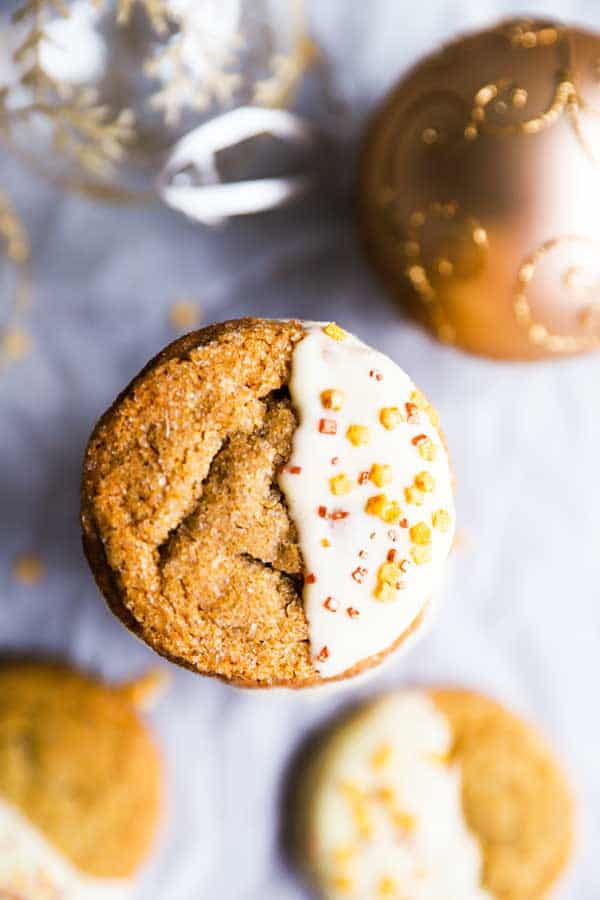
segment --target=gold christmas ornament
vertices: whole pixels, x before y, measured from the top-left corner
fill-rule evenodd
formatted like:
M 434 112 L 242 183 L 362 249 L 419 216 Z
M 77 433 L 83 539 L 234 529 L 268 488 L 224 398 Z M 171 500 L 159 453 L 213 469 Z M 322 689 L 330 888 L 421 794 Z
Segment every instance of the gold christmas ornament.
M 418 64 L 391 92 L 370 124 L 362 154 L 360 178 L 361 228 L 369 256 L 388 288 L 407 309 L 442 341 L 491 357 L 529 360 L 584 352 L 600 348 L 600 233 L 597 220 L 600 207 L 600 36 L 551 21 L 518 19 L 457 40 Z

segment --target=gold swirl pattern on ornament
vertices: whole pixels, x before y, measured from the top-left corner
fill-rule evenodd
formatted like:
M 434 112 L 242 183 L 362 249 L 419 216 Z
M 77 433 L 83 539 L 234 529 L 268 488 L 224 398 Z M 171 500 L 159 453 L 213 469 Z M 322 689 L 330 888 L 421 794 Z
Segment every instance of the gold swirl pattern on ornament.
M 509 136 L 519 134 L 532 135 L 537 134 L 554 125 L 561 117 L 570 105 L 577 102 L 577 93 L 574 84 L 569 80 L 561 80 L 557 85 L 551 102 L 544 112 L 521 122 L 498 125 L 489 122 L 487 118 L 487 107 L 506 91 L 510 91 L 512 105 L 517 108 L 524 107 L 529 99 L 526 89 L 517 85 L 509 79 L 503 79 L 497 82 L 485 85 L 477 91 L 467 126 L 464 133 L 467 140 L 474 140 L 481 133 L 503 136 Z M 505 112 L 508 107 L 505 101 L 498 100 L 498 104 L 504 104 L 496 111 Z
M 583 303 L 579 312 L 578 319 L 582 328 L 596 333 L 579 336 L 555 333 L 534 316 L 529 297 L 529 287 L 536 273 L 537 268 L 542 259 L 559 246 L 581 244 L 600 250 L 598 243 L 588 238 L 571 235 L 548 240 L 527 256 L 520 265 L 517 275 L 517 285 L 513 307 L 517 321 L 527 332 L 528 338 L 532 343 L 553 353 L 571 353 L 594 348 L 600 346 L 600 275 L 595 278 L 581 266 L 571 265 L 567 266 L 562 273 L 561 280 L 566 296 L 570 301 Z
M 453 343 L 456 337 L 455 329 L 448 317 L 443 301 L 439 295 L 439 287 L 448 284 L 453 277 L 457 277 L 457 270 L 465 260 L 455 259 L 448 253 L 429 259 L 425 257 L 423 242 L 424 229 L 432 222 L 451 223 L 461 228 L 461 238 L 467 238 L 479 255 L 488 250 L 488 236 L 486 231 L 474 217 L 461 217 L 458 204 L 454 202 L 442 203 L 434 200 L 425 209 L 413 211 L 409 217 L 402 249 L 405 259 L 405 275 L 424 306 L 428 308 L 430 320 L 440 340 L 445 343 Z
M 528 101 L 527 89 L 507 77 L 484 85 L 475 93 L 468 123 L 463 131 L 466 141 L 473 141 L 482 133 L 497 136 L 536 135 L 554 126 L 566 113 L 580 146 L 588 158 L 595 164 L 600 163 L 600 154 L 594 151 L 583 130 L 580 117 L 581 113 L 600 117 L 600 111 L 586 102 L 570 75 L 572 56 L 570 45 L 564 43 L 565 59 L 559 70 L 552 100 L 544 111 L 521 122 L 508 123 L 504 125 L 489 122 L 488 111 L 492 105 L 495 112 L 503 116 L 510 108 L 524 108 Z M 505 31 L 512 48 L 529 50 L 538 47 L 549 47 L 563 43 L 564 29 L 554 25 L 535 27 L 533 20 L 521 20 L 510 25 Z M 594 63 L 595 80 L 600 80 L 600 59 Z M 503 93 L 509 95 L 508 101 L 502 98 Z
M 509 24 L 506 30 L 506 32 L 511 44 L 515 48 L 530 49 L 542 46 L 551 46 L 557 44 L 563 37 L 564 29 L 556 25 L 545 25 L 541 27 L 536 27 L 535 22 L 530 19 L 523 19 Z

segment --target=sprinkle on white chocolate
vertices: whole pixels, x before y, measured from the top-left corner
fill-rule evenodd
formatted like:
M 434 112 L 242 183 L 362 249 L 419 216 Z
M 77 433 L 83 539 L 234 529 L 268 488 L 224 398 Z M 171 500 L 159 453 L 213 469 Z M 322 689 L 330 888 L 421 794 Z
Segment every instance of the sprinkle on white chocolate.
M 0 799 L 0 896 L 4 896 L 2 889 L 7 892 L 6 896 L 30 898 L 38 900 L 128 900 L 132 897 L 134 887 L 131 881 L 93 878 L 78 871 L 46 838 L 42 832 L 28 822 L 15 807 Z
M 470 833 L 462 811 L 460 769 L 448 762 L 453 740 L 449 724 L 426 694 L 412 691 L 385 698 L 368 709 L 335 738 L 326 764 L 327 781 L 322 781 L 311 807 L 313 819 L 309 824 L 312 837 L 313 857 L 327 900 L 358 900 L 388 898 L 419 900 L 491 900 L 491 895 L 481 886 L 482 872 L 481 852 L 474 836 Z
M 294 348 L 290 386 L 291 399 L 299 418 L 291 458 L 278 479 L 297 527 L 306 570 L 315 574 L 317 580 L 304 586 L 304 604 L 308 622 L 313 662 L 322 677 L 333 677 L 387 648 L 408 629 L 426 605 L 440 581 L 453 538 L 454 514 L 450 468 L 434 415 L 407 375 L 391 360 L 332 323 L 328 325 L 306 324 L 306 335 Z M 337 614 L 333 615 L 327 598 L 335 599 Z M 398 552 L 392 560 L 387 556 L 391 544 Z M 369 547 L 369 564 L 356 563 L 363 560 Z

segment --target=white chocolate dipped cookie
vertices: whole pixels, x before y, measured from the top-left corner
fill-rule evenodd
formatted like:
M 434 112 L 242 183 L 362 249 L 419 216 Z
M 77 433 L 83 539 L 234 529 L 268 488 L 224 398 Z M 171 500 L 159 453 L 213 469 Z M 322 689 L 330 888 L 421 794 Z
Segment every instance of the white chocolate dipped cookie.
M 162 779 L 157 751 L 134 706 L 153 687 L 150 680 L 114 689 L 66 667 L 45 663 L 13 662 L 0 665 L 0 897 L 15 900 L 127 900 L 135 895 L 135 874 L 148 853 L 157 829 Z
M 422 633 L 432 597 L 438 589 L 455 532 L 452 475 L 436 412 L 398 365 L 334 324 L 248 319 L 211 326 L 171 344 L 142 371 L 99 422 L 87 446 L 82 489 L 82 521 L 86 554 L 101 590 L 120 619 L 161 654 L 198 672 L 251 687 L 305 687 L 358 674 Z
M 572 842 L 573 812 L 571 792 L 552 753 L 535 730 L 489 698 L 462 690 L 412 690 L 386 695 L 350 717 L 319 745 L 296 789 L 295 851 L 318 896 L 324 900 L 515 900 L 539 900 L 546 897 L 569 857 Z

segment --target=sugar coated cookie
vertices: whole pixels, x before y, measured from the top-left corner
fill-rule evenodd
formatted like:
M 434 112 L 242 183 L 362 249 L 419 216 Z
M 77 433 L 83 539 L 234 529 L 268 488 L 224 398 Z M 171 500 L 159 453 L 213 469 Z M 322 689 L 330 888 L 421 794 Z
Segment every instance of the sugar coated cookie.
M 421 630 L 430 599 L 439 585 L 455 530 L 452 477 L 437 414 L 405 373 L 395 363 L 334 324 L 247 319 L 204 328 L 172 344 L 143 370 L 98 423 L 86 451 L 82 490 L 82 520 L 86 555 L 111 608 L 126 625 L 160 653 L 194 670 L 248 686 L 306 686 L 353 675 L 377 663 Z
M 130 700 L 138 699 L 134 685 L 114 689 L 66 667 L 41 663 L 10 662 L 0 665 L 0 897 L 15 900 L 127 900 L 133 894 L 133 876 L 148 853 L 156 831 L 160 802 L 161 770 L 156 747 Z
M 321 898 L 328 900 L 359 900 L 385 898 L 403 900 L 536 900 L 545 897 L 568 859 L 572 840 L 573 814 L 570 790 L 549 748 L 531 727 L 487 697 L 456 690 L 406 690 L 381 698 L 344 722 L 318 747 L 297 787 L 295 834 L 299 859 Z

